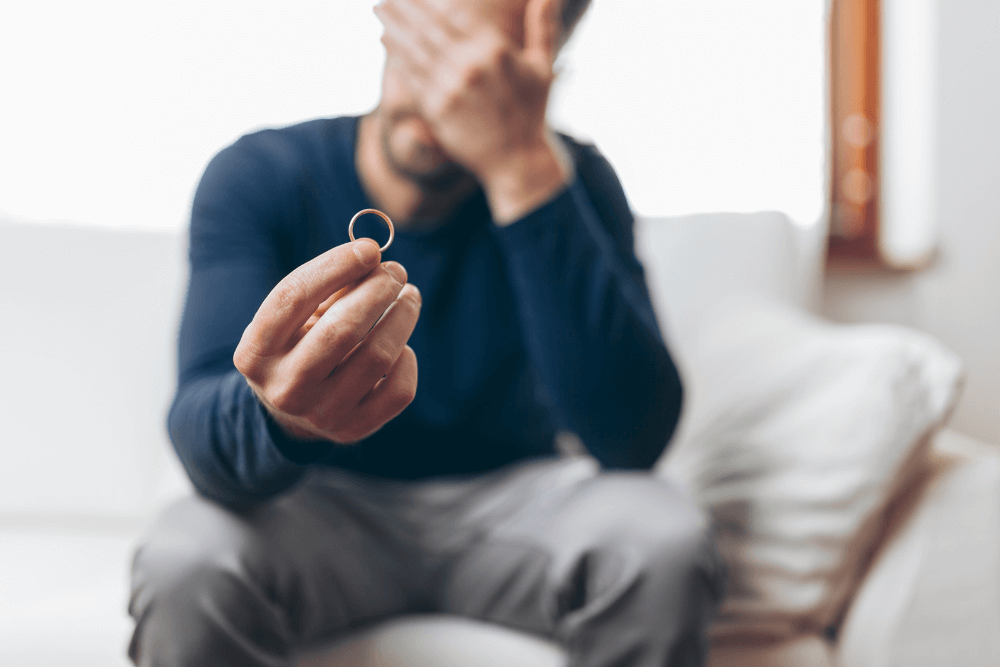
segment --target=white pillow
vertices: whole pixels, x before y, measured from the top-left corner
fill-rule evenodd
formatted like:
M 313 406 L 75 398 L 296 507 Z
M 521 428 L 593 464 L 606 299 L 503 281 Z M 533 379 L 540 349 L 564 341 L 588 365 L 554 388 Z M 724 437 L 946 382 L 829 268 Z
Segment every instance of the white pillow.
M 659 468 L 686 489 L 715 517 L 721 549 L 730 571 L 730 589 L 712 634 L 719 640 L 734 635 L 784 637 L 804 631 L 821 631 L 835 623 L 855 588 L 864 557 L 877 538 L 882 511 L 913 467 L 921 462 L 930 435 L 944 422 L 957 396 L 961 378 L 961 361 L 927 334 L 890 325 L 833 325 L 777 303 L 754 302 L 723 305 L 701 321 L 700 331 L 679 360 L 687 390 L 684 416 L 678 434 Z

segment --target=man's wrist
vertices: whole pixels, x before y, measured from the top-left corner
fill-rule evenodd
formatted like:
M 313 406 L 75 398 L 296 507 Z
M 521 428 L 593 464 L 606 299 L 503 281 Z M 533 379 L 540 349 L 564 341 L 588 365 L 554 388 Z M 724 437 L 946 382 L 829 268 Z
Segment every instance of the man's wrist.
M 568 184 L 573 174 L 572 162 L 562 142 L 551 133 L 547 133 L 545 139 L 524 150 L 514 153 L 481 179 L 495 224 L 506 227 L 550 199 Z
M 291 418 L 283 414 L 275 408 L 264 398 L 253 384 L 248 381 L 251 390 L 259 403 L 267 418 L 286 439 L 305 444 L 318 444 L 323 443 L 332 444 L 329 438 L 320 433 L 295 424 Z
M 330 443 L 329 439 L 321 435 L 303 428 L 283 419 L 274 413 L 269 411 L 269 415 L 281 432 L 288 438 L 303 443 Z

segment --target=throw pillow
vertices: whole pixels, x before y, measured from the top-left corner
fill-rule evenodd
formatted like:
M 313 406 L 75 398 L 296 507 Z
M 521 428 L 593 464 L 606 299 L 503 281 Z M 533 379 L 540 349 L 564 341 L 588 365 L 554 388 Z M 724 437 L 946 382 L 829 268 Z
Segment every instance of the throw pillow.
M 700 331 L 679 360 L 687 390 L 685 413 L 677 437 L 660 465 L 660 471 L 687 489 L 715 518 L 721 550 L 730 570 L 730 589 L 713 632 L 715 639 L 738 636 L 785 637 L 805 631 L 821 632 L 838 619 L 855 587 L 865 555 L 877 539 L 882 510 L 921 459 L 930 435 L 943 424 L 959 392 L 962 368 L 958 357 L 926 334 L 890 325 L 833 325 L 786 305 L 758 302 L 724 305 L 700 321 Z

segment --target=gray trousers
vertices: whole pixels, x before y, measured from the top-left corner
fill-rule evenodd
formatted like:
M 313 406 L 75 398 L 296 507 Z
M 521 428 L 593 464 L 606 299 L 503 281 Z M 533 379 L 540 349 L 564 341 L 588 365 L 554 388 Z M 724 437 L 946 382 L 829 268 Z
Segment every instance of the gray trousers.
M 567 649 L 571 666 L 648 667 L 702 665 L 706 654 L 705 628 L 722 596 L 722 574 L 706 522 L 689 500 L 664 480 L 645 473 L 598 473 L 593 460 L 579 458 L 525 462 L 480 476 L 417 482 L 392 481 L 319 468 L 293 491 L 260 508 L 237 514 L 198 497 L 182 500 L 168 509 L 141 545 L 134 559 L 130 613 L 137 623 L 128 653 L 138 666 L 291 666 L 297 649 L 361 626 L 406 613 L 427 612 L 455 614 L 492 622 L 555 639 Z

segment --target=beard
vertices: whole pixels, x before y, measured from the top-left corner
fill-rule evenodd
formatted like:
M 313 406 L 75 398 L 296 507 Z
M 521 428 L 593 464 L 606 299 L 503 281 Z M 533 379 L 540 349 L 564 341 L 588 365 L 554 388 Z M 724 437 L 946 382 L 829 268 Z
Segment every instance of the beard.
M 396 112 L 381 123 L 381 141 L 383 154 L 387 164 L 392 171 L 415 184 L 424 192 L 443 192 L 451 190 L 474 179 L 471 173 L 459 164 L 449 158 L 436 146 L 414 139 L 408 142 L 405 152 L 393 146 L 393 132 L 404 122 L 420 119 L 411 112 Z

